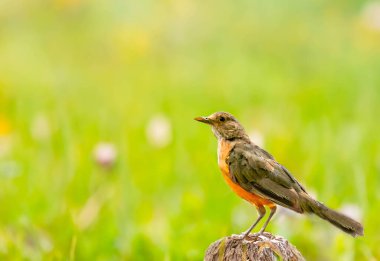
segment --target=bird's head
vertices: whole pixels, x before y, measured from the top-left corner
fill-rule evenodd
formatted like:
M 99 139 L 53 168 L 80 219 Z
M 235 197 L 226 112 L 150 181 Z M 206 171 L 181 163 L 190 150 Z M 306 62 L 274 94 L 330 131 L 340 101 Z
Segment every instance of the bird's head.
M 235 117 L 229 113 L 225 112 L 217 112 L 205 117 L 196 117 L 195 120 L 212 126 L 212 130 L 215 136 L 219 139 L 226 139 L 228 140 L 240 138 L 248 138 L 247 134 L 246 134 L 244 129 L 241 124 L 237 121 Z

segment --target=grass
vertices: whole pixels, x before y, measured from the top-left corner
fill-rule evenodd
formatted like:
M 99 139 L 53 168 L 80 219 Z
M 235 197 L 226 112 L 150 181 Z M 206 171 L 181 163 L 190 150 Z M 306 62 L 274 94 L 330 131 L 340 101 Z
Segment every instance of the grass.
M 354 205 L 350 209 L 359 209 L 365 229 L 365 237 L 353 239 L 315 217 L 305 218 L 282 211 L 268 227 L 270 231 L 286 237 L 310 260 L 360 259 L 375 260 L 380 258 L 377 214 L 380 210 L 379 178 L 380 168 L 380 126 L 378 118 L 380 114 L 380 34 L 365 23 L 363 4 L 358 2 L 264 2 L 243 0 L 233 3 L 226 1 L 106 2 L 102 1 L 6 2 L 0 4 L 0 114 L 0 253 L 1 259 L 62 260 L 200 260 L 209 244 L 223 236 L 244 231 L 257 216 L 254 208 L 233 195 L 222 179 L 216 164 L 216 141 L 209 129 L 192 120 L 194 116 L 206 115 L 218 110 L 228 111 L 237 116 L 250 132 L 260 133 L 264 140 L 264 146 L 322 201 L 332 208 L 339 209 L 346 204 Z M 146 133 L 149 123 L 158 115 L 164 115 L 171 127 L 171 140 L 166 146 L 158 147 L 150 142 Z M 94 161 L 93 150 L 100 141 L 114 144 L 118 154 L 114 167 L 108 170 Z

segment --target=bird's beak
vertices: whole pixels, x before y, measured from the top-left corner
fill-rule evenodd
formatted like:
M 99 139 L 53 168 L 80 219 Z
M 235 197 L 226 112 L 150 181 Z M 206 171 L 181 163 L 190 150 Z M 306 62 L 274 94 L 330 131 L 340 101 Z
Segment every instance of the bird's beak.
M 197 117 L 195 118 L 193 119 L 195 120 L 203 123 L 210 124 L 211 124 L 211 122 L 210 118 L 206 117 Z

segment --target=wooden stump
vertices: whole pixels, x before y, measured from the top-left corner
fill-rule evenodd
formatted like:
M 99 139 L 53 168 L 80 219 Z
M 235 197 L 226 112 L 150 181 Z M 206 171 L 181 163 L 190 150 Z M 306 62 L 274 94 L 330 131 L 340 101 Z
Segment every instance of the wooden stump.
M 250 234 L 249 239 L 242 239 L 242 235 L 232 235 L 221 239 L 211 244 L 206 252 L 204 260 L 207 261 L 212 261 L 253 260 L 267 261 L 278 260 L 289 260 L 294 261 L 305 260 L 298 250 L 284 238 L 279 236 L 275 236 L 265 231 L 262 235 L 257 234 Z

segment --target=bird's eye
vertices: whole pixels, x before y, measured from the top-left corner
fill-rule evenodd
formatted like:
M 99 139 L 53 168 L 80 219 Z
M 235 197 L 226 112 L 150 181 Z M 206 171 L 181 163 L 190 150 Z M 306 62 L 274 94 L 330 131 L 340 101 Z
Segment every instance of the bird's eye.
M 226 119 L 222 116 L 218 119 L 222 122 L 226 121 L 224 120 Z

